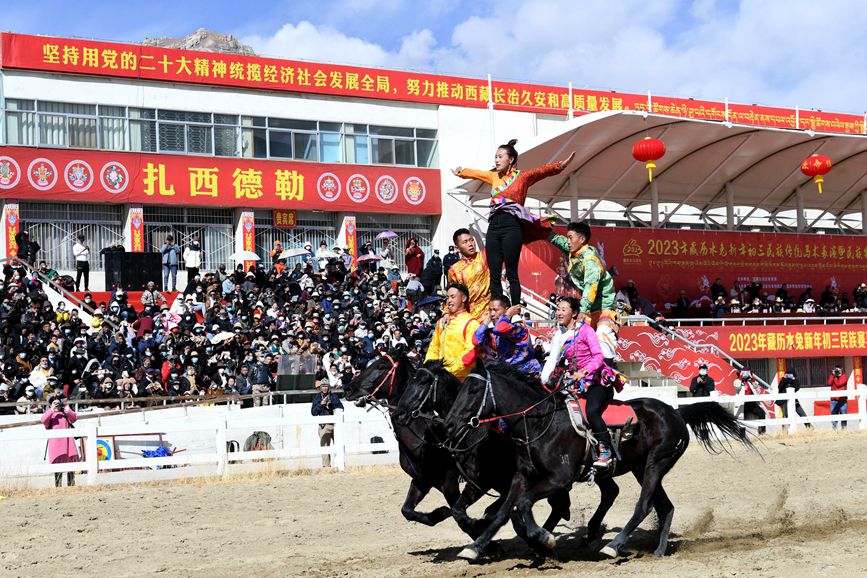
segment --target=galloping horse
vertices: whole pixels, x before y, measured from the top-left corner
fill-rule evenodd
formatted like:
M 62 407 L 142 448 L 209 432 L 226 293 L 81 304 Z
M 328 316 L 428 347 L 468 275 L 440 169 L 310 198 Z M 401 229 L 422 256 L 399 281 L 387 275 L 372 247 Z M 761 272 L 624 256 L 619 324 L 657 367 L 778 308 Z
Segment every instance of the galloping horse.
M 459 487 L 461 470 L 454 458 L 439 442 L 446 437 L 442 426 L 431 427 L 433 423 L 424 416 L 404 416 L 399 420 L 392 417 L 391 421 L 400 451 L 400 465 L 412 480 L 401 512 L 407 520 L 433 526 L 456 513 L 455 519 L 461 529 L 474 539 L 486 528 L 505 500 L 515 468 L 514 452 L 509 442 L 492 436 L 461 456 L 466 470 L 472 471 L 462 493 Z M 460 382 L 436 363 L 415 371 L 402 349 L 394 349 L 385 356 L 376 360 L 345 388 L 347 399 L 363 405 L 370 402 L 385 402 L 394 407 L 408 391 L 416 374 L 438 384 L 435 410 L 445 414 L 456 395 Z M 500 498 L 488 507 L 482 520 L 472 520 L 466 513 L 466 509 L 492 488 L 500 492 Z M 426 514 L 415 509 L 433 487 L 440 490 L 449 505 Z M 552 529 L 560 518 L 569 518 L 568 493 L 564 504 L 560 495 L 552 500 Z M 420 388 L 427 390 L 429 382 L 422 380 Z
M 589 444 L 575 433 L 560 392 L 550 393 L 509 366 L 490 366 L 479 378 L 467 380 L 459 392 L 445 423 L 448 436 L 457 447 L 472 430 L 485 424 L 496 424 L 507 433 L 516 446 L 517 470 L 507 497 L 488 528 L 458 555 L 464 558 L 476 559 L 510 515 L 522 517 L 528 540 L 538 550 L 555 551 L 556 541 L 548 529 L 539 527 L 533 518 L 532 505 L 539 500 L 570 489 L 574 482 L 588 479 L 593 471 Z M 701 403 L 676 409 L 656 399 L 642 398 L 628 401 L 638 418 L 638 434 L 620 445 L 621 457 L 614 472 L 595 476 L 603 497 L 588 526 L 588 541 L 600 538 L 601 522 L 620 490 L 612 477 L 631 472 L 641 485 L 641 493 L 633 515 L 616 537 L 600 551 L 607 556 L 616 557 L 630 535 L 654 507 L 658 516 L 660 535 L 654 555 L 661 556 L 666 552 L 674 508 L 662 485 L 662 481 L 689 445 L 689 428 L 708 451 L 716 451 L 721 440 L 712 428 L 716 427 L 724 439 L 736 441 L 751 449 L 755 449 L 739 422 L 715 402 Z

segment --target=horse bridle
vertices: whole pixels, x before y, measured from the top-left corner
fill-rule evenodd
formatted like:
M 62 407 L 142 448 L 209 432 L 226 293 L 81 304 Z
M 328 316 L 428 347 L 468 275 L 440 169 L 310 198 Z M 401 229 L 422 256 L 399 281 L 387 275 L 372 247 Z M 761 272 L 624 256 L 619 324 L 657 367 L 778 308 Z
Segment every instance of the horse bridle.
M 367 400 L 378 400 L 376 395 L 388 381 L 389 385 L 389 390 L 386 399 L 390 398 L 393 392 L 395 381 L 400 360 L 396 361 L 388 354 L 386 353 L 382 355 L 391 362 L 392 366 L 384 376 L 380 382 L 368 396 L 363 396 L 362 399 Z

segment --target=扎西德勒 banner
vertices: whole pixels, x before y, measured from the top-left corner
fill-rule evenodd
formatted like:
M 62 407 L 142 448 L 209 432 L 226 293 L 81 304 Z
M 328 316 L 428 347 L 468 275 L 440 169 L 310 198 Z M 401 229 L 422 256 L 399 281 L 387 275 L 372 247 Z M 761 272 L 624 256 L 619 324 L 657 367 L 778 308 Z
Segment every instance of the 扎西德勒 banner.
M 21 147 L 0 147 L 0 197 L 27 200 L 49 200 L 71 202 L 97 202 L 207 206 L 390 213 L 441 214 L 440 172 L 434 169 L 298 162 L 141 153 L 133 153 Z

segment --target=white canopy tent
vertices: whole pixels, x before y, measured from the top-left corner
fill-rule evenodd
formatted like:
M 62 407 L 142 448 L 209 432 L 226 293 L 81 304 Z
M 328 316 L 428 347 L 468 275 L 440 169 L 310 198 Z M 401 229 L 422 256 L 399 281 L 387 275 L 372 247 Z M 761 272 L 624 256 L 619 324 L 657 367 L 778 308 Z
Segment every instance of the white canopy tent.
M 867 136 L 831 134 L 738 125 L 728 123 L 670 117 L 631 111 L 611 111 L 580 116 L 566 123 L 558 134 L 541 135 L 520 151 L 520 167 L 530 168 L 564 158 L 573 150 L 577 152 L 574 162 L 561 174 L 533 185 L 527 206 L 551 209 L 572 220 L 590 218 L 610 224 L 633 224 L 643 226 L 689 226 L 736 229 L 759 228 L 763 230 L 863 233 L 867 218 Z M 657 162 L 652 183 L 648 183 L 646 167 L 632 158 L 632 145 L 647 135 L 664 140 L 667 154 Z M 802 161 L 816 152 L 830 157 L 834 163 L 820 195 L 814 183 L 799 170 Z M 476 181 L 466 181 L 449 192 L 483 213 L 491 187 Z

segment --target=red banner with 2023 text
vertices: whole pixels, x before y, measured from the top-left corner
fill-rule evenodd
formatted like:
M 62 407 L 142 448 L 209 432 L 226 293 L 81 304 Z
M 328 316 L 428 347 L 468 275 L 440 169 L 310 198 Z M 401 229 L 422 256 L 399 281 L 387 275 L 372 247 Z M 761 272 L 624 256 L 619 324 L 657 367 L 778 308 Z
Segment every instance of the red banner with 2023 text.
M 867 330 L 864 325 L 807 325 L 805 326 L 781 326 L 741 327 L 725 326 L 714 328 L 714 332 L 718 332 L 718 346 L 724 351 L 736 358 L 763 358 L 776 357 L 787 358 L 810 357 L 851 356 L 862 356 L 867 348 Z
M 75 202 L 96 202 L 216 206 L 390 213 L 441 214 L 440 171 L 432 169 L 273 161 L 157 154 L 106 152 L 18 147 L 0 147 L 0 197 Z
M 810 130 L 830 133 L 865 134 L 864 116 L 831 112 L 792 109 L 661 96 L 581 89 L 570 90 L 566 87 L 476 79 L 410 72 L 328 64 L 107 42 L 3 33 L 0 42 L 3 68 L 32 70 L 294 92 L 474 107 L 493 106 L 498 109 L 559 114 L 625 110 L 645 111 L 677 117 L 722 121 L 754 126 Z
M 598 227 L 593 229 L 591 243 L 598 251 L 607 268 L 615 274 L 615 284 L 618 290 L 630 279 L 635 282 L 640 294 L 653 302 L 663 314 L 677 299 L 681 290 L 686 291 L 686 297 L 698 307 L 708 309 L 710 300 L 710 286 L 718 276 L 728 290 L 738 280 L 743 288 L 753 281 L 761 283 L 764 291 L 773 294 L 783 283 L 787 284 L 789 296 L 796 299 L 808 287 L 813 287 L 815 299 L 828 284 L 839 293 L 848 292 L 867 279 L 867 236 L 848 236 L 681 230 L 640 228 Z M 521 282 L 545 297 L 551 292 L 566 292 L 563 253 L 550 243 L 539 241 L 523 247 L 521 261 Z

